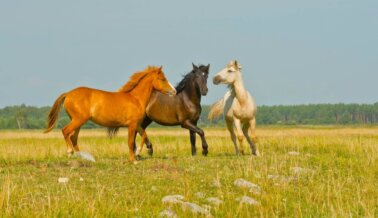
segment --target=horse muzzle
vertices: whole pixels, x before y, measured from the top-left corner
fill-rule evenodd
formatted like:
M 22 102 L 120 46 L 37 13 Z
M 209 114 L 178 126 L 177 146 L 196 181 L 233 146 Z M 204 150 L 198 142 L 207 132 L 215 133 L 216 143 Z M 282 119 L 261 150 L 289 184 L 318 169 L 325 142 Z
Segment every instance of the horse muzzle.
M 215 76 L 213 79 L 213 84 L 218 85 L 221 81 L 221 80 L 220 76 Z
M 204 89 L 206 90 L 201 91 L 201 94 L 202 96 L 206 96 L 208 92 L 208 88 Z
M 176 89 L 174 89 L 172 90 L 167 92 L 167 95 L 171 96 L 175 96 L 177 93 Z

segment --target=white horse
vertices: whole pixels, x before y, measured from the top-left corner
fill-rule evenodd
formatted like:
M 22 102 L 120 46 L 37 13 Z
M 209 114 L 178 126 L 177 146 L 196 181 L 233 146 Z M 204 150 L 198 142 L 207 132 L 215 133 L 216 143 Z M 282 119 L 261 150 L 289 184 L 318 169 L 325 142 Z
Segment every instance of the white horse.
M 242 66 L 235 60 L 233 60 L 222 70 L 215 75 L 212 82 L 216 85 L 221 84 L 227 84 L 230 90 L 224 95 L 224 97 L 212 105 L 208 117 L 210 121 L 220 116 L 223 112 L 225 116 L 225 120 L 234 145 L 237 156 L 239 152 L 236 140 L 235 129 L 240 146 L 240 152 L 244 155 L 243 139 L 246 138 L 254 155 L 258 155 L 258 151 L 255 146 L 256 136 L 255 132 L 256 122 L 255 116 L 257 111 L 257 107 L 254 99 L 245 88 L 243 83 L 241 71 Z M 250 136 L 251 133 L 252 139 Z

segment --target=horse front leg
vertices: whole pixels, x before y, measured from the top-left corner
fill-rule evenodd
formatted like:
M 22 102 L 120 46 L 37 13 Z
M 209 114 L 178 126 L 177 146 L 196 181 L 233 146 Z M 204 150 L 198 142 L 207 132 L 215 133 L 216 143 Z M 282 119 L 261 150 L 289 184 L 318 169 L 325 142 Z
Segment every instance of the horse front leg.
M 192 151 L 192 154 L 193 156 L 196 155 L 196 144 L 195 146 L 196 140 L 196 136 L 194 131 L 190 130 L 189 129 L 190 133 L 190 139 Z
M 235 150 L 236 155 L 239 155 L 239 152 L 238 147 L 236 141 L 236 137 L 233 126 L 233 120 L 231 119 L 227 119 L 226 117 L 226 120 L 227 128 L 230 134 L 232 142 L 233 142 Z
M 134 126 L 129 126 L 128 129 L 128 139 L 129 155 L 129 159 L 130 161 L 135 163 L 135 156 L 134 152 L 135 144 L 136 130 L 138 129 Z
M 239 140 L 239 146 L 240 152 L 243 156 L 244 154 L 244 149 L 243 140 L 244 138 L 243 131 L 242 129 L 240 120 L 234 117 L 233 121 L 237 136 L 238 142 Z
M 208 145 L 206 141 L 204 131 L 192 123 L 191 122 L 190 120 L 186 120 L 182 125 L 182 127 L 190 130 L 193 131 L 198 134 L 201 138 L 203 151 L 202 152 L 202 153 L 205 157 L 208 153 Z

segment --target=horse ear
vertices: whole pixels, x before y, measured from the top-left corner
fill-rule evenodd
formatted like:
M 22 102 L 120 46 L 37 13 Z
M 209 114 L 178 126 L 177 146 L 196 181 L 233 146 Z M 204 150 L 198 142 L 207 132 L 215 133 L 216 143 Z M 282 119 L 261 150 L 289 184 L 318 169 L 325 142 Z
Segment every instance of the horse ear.
M 238 68 L 238 64 L 237 60 L 234 60 L 234 65 L 237 69 Z
M 242 68 L 242 67 L 238 62 L 236 59 L 234 62 L 234 65 L 237 70 L 241 70 Z
M 162 66 L 158 67 L 157 74 L 158 75 L 162 74 L 163 71 L 162 70 L 163 66 L 161 65 Z
M 210 65 L 209 63 L 206 67 L 206 70 L 208 73 Z
M 193 63 L 192 62 L 193 70 L 197 70 L 199 68 Z

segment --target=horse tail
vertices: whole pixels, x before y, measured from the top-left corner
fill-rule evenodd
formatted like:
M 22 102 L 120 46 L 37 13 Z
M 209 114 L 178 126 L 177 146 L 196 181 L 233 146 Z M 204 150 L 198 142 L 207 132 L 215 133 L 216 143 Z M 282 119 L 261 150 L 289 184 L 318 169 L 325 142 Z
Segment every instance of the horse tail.
M 219 100 L 212 105 L 211 106 L 208 116 L 209 121 L 210 120 L 213 120 L 217 118 L 222 115 L 224 106 L 224 100 L 223 98 Z
M 58 97 L 55 102 L 50 111 L 48 115 L 48 125 L 46 129 L 45 128 L 44 133 L 47 133 L 51 131 L 55 126 L 58 119 L 61 108 L 62 105 L 65 99 L 66 95 L 66 93 L 64 93 Z

